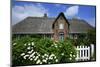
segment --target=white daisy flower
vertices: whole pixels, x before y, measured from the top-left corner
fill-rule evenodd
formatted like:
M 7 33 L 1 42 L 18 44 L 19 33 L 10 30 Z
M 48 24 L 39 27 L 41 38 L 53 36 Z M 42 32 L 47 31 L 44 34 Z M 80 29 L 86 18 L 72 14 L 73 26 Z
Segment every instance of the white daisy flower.
M 47 56 L 47 54 L 44 54 L 44 56 Z
M 46 63 L 48 61 L 44 59 L 42 61 Z
M 72 56 L 75 57 L 75 55 Z
M 35 58 L 35 56 L 32 57 Z
M 13 43 L 13 45 L 16 45 L 18 43 Z
M 31 61 L 34 59 L 30 58 Z
M 32 48 L 30 47 L 26 48 L 29 50 Z
M 48 57 L 50 55 L 45 55 Z
M 64 54 L 65 53 L 60 54 L 63 56 Z
M 58 62 L 58 59 L 56 59 L 56 62 Z
M 36 64 L 38 64 L 42 61 L 39 60 L 37 60 Z
M 39 63 L 42 64 L 42 62 Z
M 49 59 L 53 59 L 53 57 L 51 56 L 49 56 Z
M 24 56 L 25 54 L 26 53 L 22 53 L 21 56 Z
M 26 44 L 23 45 L 26 46 Z
M 34 42 L 32 42 L 32 46 L 34 46 Z
M 72 58 L 68 58 L 71 60 L 72 60 Z
M 36 56 L 34 60 L 36 61 L 38 58 L 38 56 Z
M 25 60 L 27 56 L 28 58 L 29 56 L 29 55 L 25 55 L 24 58 Z
M 44 58 L 47 60 L 48 60 L 48 58 Z
M 72 54 L 70 54 L 70 57 L 72 57 Z
M 44 58 L 44 55 L 41 57 Z
M 29 46 L 32 44 L 28 43 Z
M 41 54 L 37 55 L 40 56 L 40 55 Z
M 55 45 L 56 48 L 59 46 Z
M 34 56 L 35 52 L 33 52 L 30 56 L 30 57 Z
M 72 51 L 71 53 L 73 53 Z
M 51 56 L 56 56 L 53 54 L 51 54 Z
M 40 55 L 38 52 L 37 55 Z
M 39 55 L 41 54 L 37 53 L 38 56 L 41 56 Z
M 56 59 L 56 56 L 53 57 Z
M 29 53 L 29 54 L 33 52 L 33 50 L 27 52 Z

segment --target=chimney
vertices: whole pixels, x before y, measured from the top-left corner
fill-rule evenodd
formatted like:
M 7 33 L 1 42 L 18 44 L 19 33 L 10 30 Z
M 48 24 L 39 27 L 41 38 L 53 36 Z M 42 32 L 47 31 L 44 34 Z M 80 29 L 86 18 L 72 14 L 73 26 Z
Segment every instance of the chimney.
M 45 18 L 47 18 L 47 14 L 45 12 L 44 17 Z

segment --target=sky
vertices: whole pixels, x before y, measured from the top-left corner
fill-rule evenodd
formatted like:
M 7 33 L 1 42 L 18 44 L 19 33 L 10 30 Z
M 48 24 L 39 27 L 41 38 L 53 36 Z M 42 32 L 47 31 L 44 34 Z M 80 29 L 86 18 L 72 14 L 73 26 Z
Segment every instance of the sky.
M 62 12 L 63 12 L 65 16 L 67 19 L 71 19 L 75 17 L 76 18 L 81 19 L 86 21 L 91 25 L 95 27 L 95 23 L 96 17 L 95 18 L 96 14 L 96 8 L 95 6 L 83 5 L 79 5 L 75 4 L 77 5 L 73 4 L 64 4 L 50 3 L 45 3 L 33 2 L 29 2 L 19 1 L 13 0 L 12 3 L 12 25 L 13 25 L 21 21 L 27 17 L 31 16 L 32 17 L 43 17 L 45 13 L 49 16 L 47 17 L 57 17 L 61 11 Z

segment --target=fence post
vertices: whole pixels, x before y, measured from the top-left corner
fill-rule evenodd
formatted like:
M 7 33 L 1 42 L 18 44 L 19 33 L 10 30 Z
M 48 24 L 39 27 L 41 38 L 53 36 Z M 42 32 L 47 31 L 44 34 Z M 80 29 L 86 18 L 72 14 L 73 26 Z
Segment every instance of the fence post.
M 90 44 L 91 48 L 91 61 L 93 59 L 94 53 L 94 44 Z
M 85 57 L 84 55 L 85 51 L 84 53 L 85 48 L 84 50 L 85 46 L 83 44 L 83 50 L 84 48 L 83 53 L 83 58 Z M 83 60 L 84 60 L 85 59 L 83 59 Z
M 92 56 L 90 54 L 91 50 L 90 52 L 90 47 L 88 45 L 88 60 L 90 60 L 90 56 Z

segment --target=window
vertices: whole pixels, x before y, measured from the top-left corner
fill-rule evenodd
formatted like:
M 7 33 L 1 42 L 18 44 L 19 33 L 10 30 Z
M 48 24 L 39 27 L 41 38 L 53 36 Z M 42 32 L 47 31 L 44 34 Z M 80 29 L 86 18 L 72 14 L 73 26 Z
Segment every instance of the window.
M 59 40 L 62 40 L 63 42 L 64 38 L 64 33 L 62 32 L 60 33 L 59 34 Z
M 77 39 L 77 35 L 74 35 L 74 39 Z
M 60 23 L 59 25 L 59 29 L 64 29 L 64 24 Z

